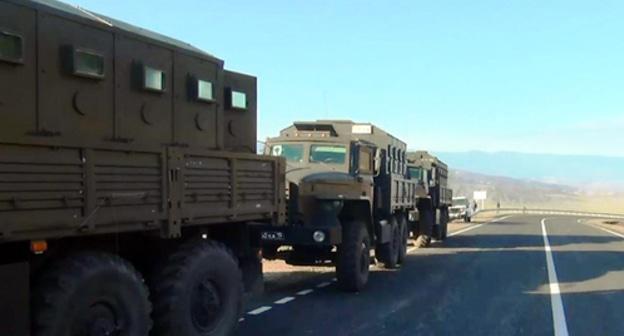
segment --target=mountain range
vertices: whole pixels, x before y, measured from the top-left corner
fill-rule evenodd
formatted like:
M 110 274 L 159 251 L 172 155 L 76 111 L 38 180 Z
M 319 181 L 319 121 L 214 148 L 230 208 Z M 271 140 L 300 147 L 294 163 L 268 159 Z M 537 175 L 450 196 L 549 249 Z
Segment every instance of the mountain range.
M 624 191 L 624 157 L 618 157 L 579 155 L 535 154 L 513 152 L 485 152 L 481 151 L 451 152 L 433 152 L 452 169 L 465 171 L 492 176 L 503 176 L 518 179 L 542 182 L 552 184 L 573 186 L 584 191 Z

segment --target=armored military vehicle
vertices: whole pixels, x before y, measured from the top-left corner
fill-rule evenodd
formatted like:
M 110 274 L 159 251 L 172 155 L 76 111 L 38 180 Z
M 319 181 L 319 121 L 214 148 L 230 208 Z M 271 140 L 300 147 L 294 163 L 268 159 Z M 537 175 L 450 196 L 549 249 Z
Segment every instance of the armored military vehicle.
M 391 269 L 402 263 L 405 257 L 408 234 L 407 214 L 414 206 L 415 182 L 407 178 L 406 144 L 374 125 L 357 123 L 351 121 L 321 120 L 310 122 L 297 122 L 282 131 L 279 136 L 267 140 L 266 153 L 286 158 L 286 188 L 288 195 L 287 218 L 288 225 L 269 227 L 262 231 L 262 239 L 265 244 L 263 255 L 267 258 L 284 258 L 289 264 L 302 265 L 335 264 L 339 286 L 345 290 L 352 291 L 361 290 L 367 282 L 370 262 L 369 250 L 375 249 L 375 258 Z
M 189 45 L 80 8 L 49 0 L 0 0 L 0 284 L 0 335 L 109 335 L 130 336 L 153 335 L 225 335 L 236 327 L 242 307 L 243 288 L 248 291 L 262 283 L 259 243 L 251 235 L 250 222 L 274 224 L 284 220 L 283 158 L 256 155 L 256 78 L 225 70 L 223 61 Z
M 429 245 L 432 237 L 438 240 L 446 240 L 449 217 L 449 208 L 452 198 L 452 190 L 447 187 L 448 173 L 448 166 L 436 157 L 425 151 L 407 152 L 407 165 L 410 178 L 417 183 L 416 191 L 417 203 L 416 210 L 410 214 L 410 218 L 411 230 L 417 247 L 424 247 Z

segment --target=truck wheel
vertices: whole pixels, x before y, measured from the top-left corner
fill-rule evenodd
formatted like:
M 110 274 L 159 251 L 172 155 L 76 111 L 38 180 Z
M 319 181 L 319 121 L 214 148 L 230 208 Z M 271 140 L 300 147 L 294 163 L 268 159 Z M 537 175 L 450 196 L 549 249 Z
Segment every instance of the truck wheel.
M 380 245 L 376 250 L 376 256 L 384 265 L 384 267 L 389 269 L 396 268 L 398 261 L 401 245 L 402 236 L 396 216 L 391 216 L 390 219 L 391 230 L 392 234 L 390 242 L 385 243 Z
M 37 281 L 33 297 L 33 334 L 38 336 L 77 335 L 117 335 L 121 336 L 148 335 L 152 324 L 150 317 L 151 305 L 148 299 L 148 291 L 141 276 L 130 263 L 114 255 L 97 252 L 80 252 L 56 263 L 41 275 Z
M 179 249 L 168 257 L 162 268 L 157 272 L 152 280 L 155 325 L 154 330 L 154 335 L 167 336 L 172 335 L 191 336 L 229 335 L 233 333 L 238 325 L 238 319 L 242 311 L 243 288 L 242 277 L 235 258 L 225 246 L 217 242 L 205 240 L 194 240 L 181 245 Z
M 449 212 L 448 207 L 446 207 L 442 209 L 442 216 L 443 220 L 442 225 L 442 238 L 445 239 L 447 238 L 448 234 L 448 224 L 450 220 L 449 216 Z
M 447 236 L 448 226 L 448 217 L 446 208 L 442 208 L 440 211 L 440 221 L 438 229 L 436 233 L 436 239 L 441 241 L 445 240 Z
M 420 216 L 418 224 L 419 226 L 419 233 L 415 240 L 415 245 L 417 248 L 421 248 L 429 246 L 430 244 L 433 233 L 434 216 L 433 209 L 429 207 L 422 207 L 424 208 L 419 210 Z
M 403 264 L 407 254 L 407 247 L 409 235 L 409 231 L 407 218 L 404 216 L 400 216 L 399 224 L 401 235 L 401 245 L 399 250 L 398 261 L 399 264 Z
M 342 224 L 342 243 L 338 246 L 337 253 L 337 263 L 336 268 L 338 287 L 345 291 L 353 292 L 362 290 L 366 284 L 368 280 L 370 264 L 370 240 L 368 231 L 364 223 L 359 221 L 353 221 Z

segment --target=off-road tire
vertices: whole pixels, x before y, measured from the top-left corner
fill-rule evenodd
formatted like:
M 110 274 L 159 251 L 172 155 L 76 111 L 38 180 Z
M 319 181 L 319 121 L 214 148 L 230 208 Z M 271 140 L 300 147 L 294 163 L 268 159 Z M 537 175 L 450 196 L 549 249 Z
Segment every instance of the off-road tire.
M 419 211 L 419 218 L 418 227 L 419 225 L 418 235 L 415 237 L 414 242 L 415 247 L 419 248 L 423 248 L 429 246 L 433 235 L 434 221 L 435 221 L 433 209 L 430 207 L 423 206 Z
M 399 217 L 399 226 L 401 234 L 401 245 L 399 250 L 398 261 L 399 264 L 403 264 L 405 260 L 407 253 L 407 248 L 409 236 L 409 232 L 408 223 L 406 216 L 403 215 Z
M 154 336 L 200 336 L 229 335 L 234 333 L 238 325 L 238 320 L 242 312 L 243 294 L 243 285 L 241 272 L 236 259 L 230 250 L 221 243 L 207 240 L 193 240 L 183 244 L 174 252 L 168 256 L 161 269 L 156 272 L 151 280 L 154 306 Z
M 446 239 L 447 238 L 448 228 L 448 210 L 447 208 L 443 208 L 441 209 L 440 210 L 440 220 L 439 227 L 437 231 L 437 234 L 436 239 L 442 241 Z
M 152 326 L 150 317 L 151 305 L 148 296 L 148 291 L 141 276 L 130 263 L 115 255 L 99 252 L 85 252 L 74 254 L 52 263 L 48 269 L 42 271 L 41 275 L 37 277 L 32 299 L 33 313 L 33 336 L 44 336 L 95 335 L 147 336 Z
M 376 248 L 376 258 L 383 264 L 384 268 L 392 269 L 397 267 L 400 251 L 401 245 L 401 237 L 402 235 L 400 230 L 399 223 L 396 216 L 391 216 L 389 220 L 389 225 L 391 225 L 391 239 L 389 242 L 381 244 Z
M 336 270 L 338 287 L 343 291 L 354 292 L 361 291 L 368 281 L 370 264 L 370 239 L 368 231 L 365 224 L 360 221 L 345 222 L 342 226 L 342 243 L 338 246 L 337 251 Z

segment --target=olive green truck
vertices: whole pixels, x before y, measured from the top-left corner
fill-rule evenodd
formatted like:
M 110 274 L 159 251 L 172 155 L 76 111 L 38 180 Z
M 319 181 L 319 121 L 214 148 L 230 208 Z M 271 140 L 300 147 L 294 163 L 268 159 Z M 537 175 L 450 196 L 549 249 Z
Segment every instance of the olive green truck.
M 273 225 L 285 222 L 284 179 L 284 159 L 256 154 L 256 78 L 223 69 L 223 61 L 187 44 L 81 9 L 53 1 L 0 0 L 0 335 L 147 335 L 151 328 L 151 335 L 223 335 L 235 329 L 242 309 L 243 293 L 261 285 L 260 241 L 253 232 L 253 224 Z
M 452 202 L 452 191 L 448 186 L 448 166 L 436 157 L 425 151 L 416 151 L 407 153 L 407 161 L 408 173 L 411 179 L 417 182 L 416 193 L 416 204 L 415 211 L 411 212 L 409 216 L 412 225 L 411 229 L 416 247 L 425 247 L 429 245 L 432 238 L 439 240 L 443 240 L 447 238 L 448 224 L 450 219 L 449 208 Z
M 264 244 L 263 254 L 265 258 L 278 258 L 295 265 L 335 265 L 338 285 L 349 292 L 361 290 L 367 282 L 371 262 L 369 250 L 375 250 L 375 259 L 388 268 L 394 268 L 405 260 L 410 229 L 414 224 L 409 221 L 410 214 L 417 210 L 417 181 L 408 177 L 407 144 L 372 124 L 335 120 L 322 120 L 309 122 L 297 122 L 281 131 L 279 136 L 267 140 L 265 154 L 284 157 L 286 161 L 286 188 L 288 196 L 287 215 L 289 225 L 268 227 L 262 231 L 261 238 Z

